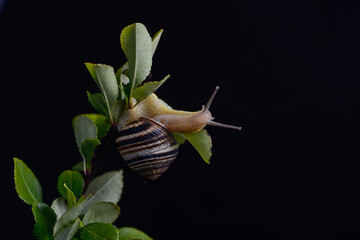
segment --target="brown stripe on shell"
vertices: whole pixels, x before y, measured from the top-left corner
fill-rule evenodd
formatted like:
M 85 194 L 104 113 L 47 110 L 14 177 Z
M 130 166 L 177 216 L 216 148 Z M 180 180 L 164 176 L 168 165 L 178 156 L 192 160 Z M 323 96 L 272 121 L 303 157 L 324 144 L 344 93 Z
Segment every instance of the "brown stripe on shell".
M 162 124 L 151 119 L 143 118 L 138 122 L 134 123 L 120 130 L 116 139 L 116 146 L 119 152 L 127 163 L 130 168 L 148 180 L 154 180 L 163 174 L 169 167 L 172 162 L 176 159 L 178 152 L 178 146 L 172 135 Z

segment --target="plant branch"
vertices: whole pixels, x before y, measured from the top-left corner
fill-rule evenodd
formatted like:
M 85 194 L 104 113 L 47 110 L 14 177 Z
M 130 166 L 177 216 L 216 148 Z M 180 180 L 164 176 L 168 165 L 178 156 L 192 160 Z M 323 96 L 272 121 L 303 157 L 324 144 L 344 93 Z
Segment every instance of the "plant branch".
M 84 176 L 85 180 L 85 184 L 83 190 L 84 195 L 90 183 L 94 177 L 98 169 L 99 169 L 103 162 L 110 147 L 114 142 L 114 138 L 115 138 L 117 132 L 117 128 L 116 125 L 112 125 L 109 131 L 106 136 L 105 136 L 101 142 L 101 144 L 97 147 L 95 151 L 94 156 L 92 159 L 92 165 L 91 172 L 88 174 Z

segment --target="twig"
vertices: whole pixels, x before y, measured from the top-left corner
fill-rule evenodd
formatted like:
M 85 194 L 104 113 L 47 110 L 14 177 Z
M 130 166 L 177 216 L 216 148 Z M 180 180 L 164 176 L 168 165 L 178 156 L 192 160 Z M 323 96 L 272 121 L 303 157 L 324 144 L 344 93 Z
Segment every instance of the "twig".
M 114 139 L 117 132 L 117 127 L 115 126 L 111 126 L 109 131 L 108 133 L 101 142 L 101 144 L 96 148 L 93 159 L 92 160 L 92 166 L 90 174 L 85 175 L 84 178 L 85 178 L 85 182 L 83 190 L 83 194 L 85 193 L 90 183 L 94 177 L 96 173 L 97 170 L 99 169 L 105 158 L 110 146 L 114 143 Z

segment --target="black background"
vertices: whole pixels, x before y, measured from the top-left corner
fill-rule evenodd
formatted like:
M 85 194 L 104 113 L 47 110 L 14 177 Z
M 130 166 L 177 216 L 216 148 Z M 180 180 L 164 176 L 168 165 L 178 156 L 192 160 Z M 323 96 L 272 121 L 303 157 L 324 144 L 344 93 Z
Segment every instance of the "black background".
M 216 85 L 222 86 L 211 109 L 217 121 L 243 126 L 242 132 L 211 127 L 207 127 L 213 139 L 213 154 L 211 166 L 206 164 L 189 144 L 183 146 L 177 159 L 162 177 L 145 185 L 144 180 L 126 167 L 118 155 L 112 151 L 100 172 L 123 168 L 125 185 L 120 205 L 122 213 L 115 225 L 137 227 L 157 239 L 358 239 L 360 231 L 360 181 L 359 121 L 360 116 L 359 73 L 359 1 L 198 1 L 180 2 L 81 0 L 53 1 L 8 0 L 0 16 L 0 52 L 2 159 L 2 215 L 7 224 L 3 228 L 18 239 L 31 239 L 33 219 L 30 208 L 17 197 L 13 181 L 13 155 L 24 160 L 37 176 L 43 188 L 44 201 L 49 204 L 58 196 L 56 188 L 57 176 L 81 159 L 74 140 L 71 123 L 73 117 L 81 113 L 94 112 L 87 100 L 85 91 L 96 92 L 96 87 L 83 63 L 88 62 L 110 64 L 116 69 L 126 61 L 119 42 L 120 29 L 134 22 L 143 22 L 152 36 L 162 27 L 164 32 L 154 57 L 152 70 L 153 80 L 160 80 L 169 72 L 172 76 L 156 93 L 175 109 L 197 110 L 207 101 Z

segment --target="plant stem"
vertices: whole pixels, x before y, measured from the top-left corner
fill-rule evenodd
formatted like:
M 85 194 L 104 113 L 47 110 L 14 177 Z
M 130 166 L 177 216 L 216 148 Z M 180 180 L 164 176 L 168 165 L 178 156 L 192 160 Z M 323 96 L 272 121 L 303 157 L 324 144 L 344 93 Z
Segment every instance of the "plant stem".
M 112 125 L 109 131 L 106 136 L 105 136 L 101 142 L 101 144 L 97 147 L 95 151 L 94 156 L 92 159 L 92 166 L 91 171 L 89 174 L 85 174 L 84 179 L 85 177 L 85 184 L 83 190 L 84 195 L 90 183 L 93 179 L 94 178 L 97 171 L 99 169 L 103 162 L 110 147 L 114 142 L 114 138 L 115 138 L 117 132 L 117 128 L 116 125 Z

